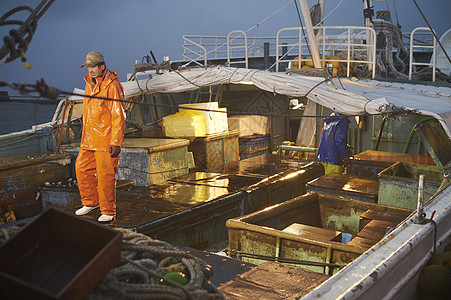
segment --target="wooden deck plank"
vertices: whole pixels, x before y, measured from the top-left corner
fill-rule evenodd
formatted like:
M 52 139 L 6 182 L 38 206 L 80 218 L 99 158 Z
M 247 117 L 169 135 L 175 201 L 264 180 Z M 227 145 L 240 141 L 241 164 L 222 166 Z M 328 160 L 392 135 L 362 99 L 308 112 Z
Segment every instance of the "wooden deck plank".
M 298 223 L 294 223 L 284 229 L 281 231 L 294 234 L 307 237 L 308 238 L 315 238 L 315 240 L 330 241 L 335 239 L 342 234 L 340 233 L 342 232 L 333 230 L 312 226 Z
M 220 286 L 218 289 L 228 300 L 240 299 L 257 299 L 262 300 L 285 299 L 296 299 L 305 295 L 325 281 L 331 276 L 318 273 L 298 267 L 274 262 L 265 262 Z

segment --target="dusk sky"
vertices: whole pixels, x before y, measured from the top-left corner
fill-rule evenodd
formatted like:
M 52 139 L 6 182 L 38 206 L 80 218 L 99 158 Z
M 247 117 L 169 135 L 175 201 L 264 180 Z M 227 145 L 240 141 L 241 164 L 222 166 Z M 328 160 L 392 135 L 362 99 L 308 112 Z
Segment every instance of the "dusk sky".
M 253 30 L 248 32 L 248 36 L 275 36 L 278 30 L 284 27 L 298 27 L 299 23 L 294 1 L 282 0 L 137 0 L 57 0 L 38 22 L 37 30 L 26 54 L 29 64 L 33 66 L 33 70 L 26 70 L 19 59 L 0 67 L 0 79 L 7 82 L 33 83 L 42 78 L 50 85 L 66 91 L 85 87 L 82 78 L 86 73 L 86 68 L 80 68 L 88 52 L 95 50 L 104 54 L 108 68 L 119 73 L 120 80 L 125 82 L 127 73 L 133 72 L 133 62 L 140 59 L 152 50 L 159 62 L 167 55 L 172 60 L 182 59 L 183 42 L 182 35 L 225 35 L 234 30 L 247 30 L 284 6 L 280 12 Z M 325 21 L 325 25 L 352 25 L 363 26 L 363 0 L 326 0 L 326 15 L 341 3 L 335 11 Z M 439 37 L 451 26 L 451 0 L 416 0 Z M 396 25 L 396 18 L 393 3 L 396 4 L 398 18 L 403 31 L 410 31 L 417 26 L 427 26 L 411 0 L 388 0 L 393 20 Z M 41 0 L 0 0 L 0 15 L 19 5 L 28 5 L 35 9 Z M 387 10 L 387 2 L 374 1 L 375 10 Z M 1 26 L 0 33 L 3 38 L 13 26 Z M 16 14 L 13 19 L 25 20 L 28 13 Z M 309 0 L 310 6 L 318 1 Z

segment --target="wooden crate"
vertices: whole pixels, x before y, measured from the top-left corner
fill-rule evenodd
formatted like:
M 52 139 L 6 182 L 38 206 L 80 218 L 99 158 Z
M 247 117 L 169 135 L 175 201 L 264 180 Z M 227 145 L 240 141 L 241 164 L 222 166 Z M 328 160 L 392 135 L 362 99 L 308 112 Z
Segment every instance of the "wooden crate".
M 93 290 L 113 266 L 119 261 L 122 244 L 121 233 L 102 225 L 84 219 L 55 208 L 50 208 L 43 213 L 0 247 L 0 287 L 2 299 L 83 299 Z
M 219 167 L 239 160 L 239 144 L 238 140 L 239 132 L 236 130 L 212 134 L 205 137 L 198 137 L 193 140 L 188 147 L 189 151 L 193 152 L 196 167 L 199 167 L 200 170 L 206 170 L 212 168 Z

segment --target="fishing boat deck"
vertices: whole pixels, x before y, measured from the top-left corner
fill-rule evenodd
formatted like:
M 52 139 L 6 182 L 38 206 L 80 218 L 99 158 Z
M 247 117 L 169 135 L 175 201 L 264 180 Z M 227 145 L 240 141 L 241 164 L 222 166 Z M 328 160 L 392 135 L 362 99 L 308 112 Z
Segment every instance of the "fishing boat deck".
M 109 225 L 133 230 L 147 235 L 153 238 L 164 240 L 176 246 L 191 247 L 197 249 L 206 249 L 222 241 L 227 239 L 227 229 L 225 225 L 227 219 L 255 211 L 292 198 L 305 192 L 305 183 L 323 174 L 320 165 L 306 161 L 297 168 L 288 167 L 277 155 L 266 154 L 261 156 L 253 157 L 222 167 L 221 173 L 213 172 L 195 172 L 176 177 L 161 184 L 157 184 L 146 187 L 138 186 L 130 186 L 127 182 L 119 184 L 117 192 L 117 215 L 115 221 Z M 58 206 L 73 211 L 81 205 L 77 187 L 72 188 L 52 186 L 46 186 L 41 188 L 43 207 L 52 206 Z M 83 217 L 95 221 L 100 215 L 100 210 L 95 210 Z

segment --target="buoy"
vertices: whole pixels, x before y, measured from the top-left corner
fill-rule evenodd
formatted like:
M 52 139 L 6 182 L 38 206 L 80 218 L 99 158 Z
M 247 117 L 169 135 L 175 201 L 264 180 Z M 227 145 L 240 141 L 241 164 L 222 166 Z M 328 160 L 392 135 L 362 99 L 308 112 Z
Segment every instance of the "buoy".
M 327 60 L 327 64 L 331 64 L 333 68 L 334 68 L 338 69 L 340 65 L 340 62 L 337 60 L 340 60 L 340 57 L 336 56 L 330 56 L 326 57 Z
M 186 275 L 180 272 L 170 272 L 163 275 L 163 278 L 170 280 L 178 284 L 182 285 L 186 285 L 188 281 Z M 176 287 L 175 285 L 162 279 L 160 279 L 160 284 L 163 285 L 172 287 Z
M 306 62 L 305 60 L 305 65 L 303 66 L 309 66 L 313 68 L 314 67 L 314 63 L 311 57 L 312 56 L 310 56 L 306 58 L 307 60 Z
M 292 65 L 293 70 L 295 68 L 300 69 L 300 65 L 302 67 L 304 65 L 304 61 L 301 61 L 299 65 L 299 56 L 297 57 L 295 57 L 293 61 L 293 67 Z M 301 56 L 301 60 L 302 59 L 305 57 Z

